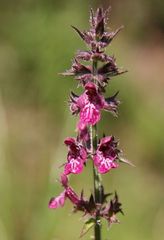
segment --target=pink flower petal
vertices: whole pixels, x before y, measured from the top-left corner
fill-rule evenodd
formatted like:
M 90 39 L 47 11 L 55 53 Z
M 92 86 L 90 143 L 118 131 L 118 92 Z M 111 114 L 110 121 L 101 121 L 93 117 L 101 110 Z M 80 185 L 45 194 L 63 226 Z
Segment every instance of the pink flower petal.
M 94 161 L 95 166 L 97 166 L 98 170 L 99 173 L 103 174 L 108 172 L 109 171 L 111 170 L 109 169 L 116 168 L 118 167 L 118 165 L 115 161 L 114 163 L 115 157 L 114 159 L 109 157 L 107 157 L 105 158 L 102 153 L 103 152 L 97 151 L 96 154 L 93 159 Z
M 80 130 L 83 130 L 88 124 L 95 125 L 100 119 L 100 111 L 96 108 L 94 104 L 90 103 L 89 103 L 87 104 L 86 104 L 84 108 L 80 111 L 80 120 L 78 126 Z
M 75 174 L 78 174 L 82 172 L 83 168 L 83 161 L 80 159 L 76 159 L 72 158 L 68 163 L 66 163 L 64 171 L 64 175 L 65 174 L 67 175 L 71 173 Z
M 112 142 L 113 138 L 113 136 L 105 136 L 107 137 L 102 138 L 100 142 L 100 147 L 103 143 L 104 144 Z
M 63 207 L 65 202 L 66 196 L 66 191 L 65 191 L 61 193 L 58 197 L 54 198 L 51 199 L 49 203 L 49 208 L 54 209 L 61 207 Z

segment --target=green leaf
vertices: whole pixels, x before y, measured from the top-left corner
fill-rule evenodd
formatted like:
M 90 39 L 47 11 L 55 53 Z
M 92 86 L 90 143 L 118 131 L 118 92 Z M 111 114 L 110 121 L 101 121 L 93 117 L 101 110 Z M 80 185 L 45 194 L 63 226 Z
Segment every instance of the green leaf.
M 94 225 L 95 223 L 95 219 L 93 218 L 91 218 L 85 222 L 80 235 L 80 238 L 84 236 Z

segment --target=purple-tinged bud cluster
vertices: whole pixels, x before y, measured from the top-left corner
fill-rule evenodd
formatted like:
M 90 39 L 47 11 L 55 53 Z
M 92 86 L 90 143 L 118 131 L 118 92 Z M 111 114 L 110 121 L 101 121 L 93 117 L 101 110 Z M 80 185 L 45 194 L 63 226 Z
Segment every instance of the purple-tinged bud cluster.
M 88 51 L 78 51 L 74 59 L 71 69 L 66 71 L 63 75 L 68 76 L 74 76 L 80 83 L 83 86 L 89 82 L 96 82 L 99 88 L 99 91 L 104 91 L 109 79 L 114 76 L 127 72 L 117 67 L 115 58 L 104 53 L 106 47 L 110 44 L 113 39 L 123 27 L 122 26 L 115 31 L 111 32 L 106 31 L 107 16 L 109 9 L 105 11 L 99 7 L 95 13 L 91 9 L 90 16 L 90 22 L 91 28 L 87 31 L 81 31 L 73 26 L 73 28 L 91 49 Z M 104 65 L 98 67 L 96 75 L 92 73 L 94 72 L 92 65 L 85 65 L 78 60 L 100 62 Z
M 78 196 L 68 183 L 68 175 L 73 174 L 80 174 L 84 169 L 88 161 L 92 161 L 96 170 L 100 174 L 104 174 L 118 167 L 120 162 L 130 163 L 127 161 L 122 159 L 120 155 L 121 152 L 118 148 L 118 143 L 113 136 L 106 136 L 98 140 L 96 146 L 91 147 L 93 140 L 90 131 L 101 119 L 101 111 L 103 110 L 111 112 L 115 116 L 117 116 L 119 101 L 117 98 L 118 92 L 109 97 L 105 97 L 104 95 L 106 87 L 112 77 L 127 72 L 117 67 L 116 60 L 113 56 L 109 56 L 105 53 L 105 49 L 111 42 L 122 28 L 122 26 L 115 31 L 109 32 L 107 26 L 107 16 L 109 9 L 105 11 L 101 8 L 98 8 L 96 12 L 90 11 L 90 29 L 86 31 L 81 31 L 77 28 L 73 26 L 73 28 L 90 49 L 88 50 L 79 50 L 76 54 L 70 69 L 63 73 L 64 76 L 73 76 L 83 88 L 83 91 L 80 96 L 71 91 L 69 102 L 70 112 L 78 118 L 77 127 L 77 138 L 67 137 L 64 142 L 68 148 L 67 161 L 64 165 L 63 173 L 61 175 L 61 183 L 65 190 L 58 196 L 50 200 L 49 207 L 55 209 L 63 206 L 67 198 L 74 204 L 74 212 L 79 211 L 83 211 L 85 216 L 87 214 L 91 219 L 95 219 L 95 225 L 97 217 L 106 219 L 109 224 L 112 223 L 118 222 L 115 216 L 118 212 L 123 213 L 116 192 L 113 199 L 108 204 L 107 197 L 112 194 L 104 194 L 103 186 L 101 185 L 101 191 L 99 191 L 99 200 L 97 203 L 96 196 L 91 195 L 89 199 L 85 199 L 82 192 L 80 196 Z M 87 65 L 86 62 L 90 62 Z
M 106 31 L 105 27 L 107 23 L 108 17 L 107 19 L 107 15 L 109 11 L 109 9 L 105 11 L 101 8 L 98 8 L 95 14 L 91 8 L 90 17 L 90 26 L 91 26 L 90 30 L 86 31 L 81 31 L 75 27 L 73 26 L 72 26 L 79 35 L 92 50 L 92 51 L 96 50 L 95 51 L 99 50 L 100 51 L 107 47 L 111 42 L 113 39 L 123 27 L 122 26 L 115 31 L 110 32 Z
M 85 199 L 83 195 L 83 191 L 82 191 L 80 196 L 78 196 L 75 192 L 68 184 L 68 179 L 65 175 L 61 175 L 61 183 L 64 187 L 64 191 L 58 196 L 54 198 L 51 198 L 49 202 L 49 208 L 52 209 L 56 209 L 64 206 L 66 199 L 69 199 L 70 201 L 74 206 L 74 212 L 80 211 L 84 212 L 84 215 L 88 215 L 92 217 L 93 218 L 95 218 L 98 212 L 101 217 L 107 220 L 109 224 L 112 223 L 117 223 L 118 221 L 115 215 L 119 212 L 123 213 L 121 207 L 121 203 L 119 203 L 117 194 L 115 192 L 115 196 L 107 205 L 106 202 L 107 197 L 111 195 L 112 194 L 104 194 L 103 188 L 102 190 L 102 194 L 101 196 L 102 202 L 97 204 L 95 201 L 94 197 L 91 193 L 89 200 Z

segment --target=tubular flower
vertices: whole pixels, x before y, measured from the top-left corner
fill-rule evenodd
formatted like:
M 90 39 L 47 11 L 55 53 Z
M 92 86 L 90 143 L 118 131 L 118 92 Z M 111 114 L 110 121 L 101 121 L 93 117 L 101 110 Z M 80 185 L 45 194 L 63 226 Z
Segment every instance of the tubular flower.
M 76 194 L 74 190 L 68 184 L 68 179 L 66 175 L 64 174 L 62 174 L 61 177 L 61 183 L 64 188 L 64 190 L 60 195 L 55 198 L 53 196 L 49 202 L 49 208 L 54 209 L 56 209 L 60 207 L 63 207 L 66 199 L 68 198 L 72 203 L 74 206 L 74 211 L 84 211 L 86 214 L 87 212 L 91 214 L 91 213 L 95 214 L 94 213 L 93 209 L 94 211 L 96 207 L 92 194 L 91 196 L 89 200 L 89 201 L 84 199 L 83 194 L 83 192 L 82 192 L 80 197 Z
M 84 146 L 82 146 L 82 144 L 75 139 L 73 138 L 67 138 L 64 142 L 69 149 L 69 151 L 67 157 L 67 163 L 65 164 L 64 173 L 67 175 L 71 173 L 76 174 L 81 173 L 83 169 L 84 163 L 86 162 L 87 156 L 87 152 Z
M 51 198 L 49 204 L 49 208 L 55 209 L 61 207 L 63 207 L 66 199 L 66 191 L 63 191 L 59 196 L 55 198 Z
M 51 198 L 49 202 L 49 208 L 54 209 L 56 209 L 60 207 L 63 207 L 66 200 L 68 198 L 73 205 L 74 207 L 74 212 L 80 211 L 84 212 L 84 216 L 87 215 L 95 219 L 97 214 L 99 213 L 99 214 L 102 218 L 106 219 L 109 224 L 116 223 L 120 222 L 116 219 L 116 214 L 120 212 L 123 214 L 122 208 L 121 207 L 121 203 L 119 202 L 117 193 L 116 192 L 114 198 L 110 200 L 111 201 L 107 203 L 107 198 L 111 195 L 110 193 L 106 194 L 105 195 L 104 190 L 103 186 L 101 186 L 102 190 L 101 193 L 101 197 L 102 201 L 101 202 L 97 204 L 95 201 L 94 196 L 91 194 L 88 200 L 85 199 L 83 195 L 83 191 L 82 191 L 80 196 L 78 196 L 74 190 L 68 184 L 68 179 L 66 175 L 62 174 L 61 177 L 61 183 L 64 188 L 64 190 L 59 196 Z
M 118 163 L 116 161 L 118 158 L 118 153 L 120 152 L 117 148 L 117 142 L 115 141 L 113 136 L 110 136 L 102 138 L 98 147 L 96 153 L 93 158 L 95 166 L 97 167 L 99 173 L 103 174 L 107 172 L 111 169 L 113 168 L 117 168 L 118 167 Z
M 62 174 L 61 177 L 61 183 L 65 189 L 60 195 L 55 198 L 51 198 L 50 202 L 49 203 L 49 208 L 55 209 L 61 207 L 63 207 L 66 199 L 67 197 L 73 204 L 78 205 L 78 204 L 80 200 L 80 199 L 71 187 L 68 186 L 68 179 L 66 175 Z
M 70 109 L 73 115 L 74 114 L 78 114 L 79 112 L 80 118 L 78 125 L 78 129 L 81 131 L 86 128 L 87 125 L 94 125 L 100 120 L 101 116 L 100 111 L 103 109 L 107 111 L 109 111 L 115 114 L 116 116 L 117 112 L 117 108 L 119 104 L 119 101 L 115 99 L 118 93 L 118 92 L 113 96 L 108 98 L 104 98 L 102 94 L 98 92 L 96 85 L 93 83 L 87 83 L 85 86 L 85 92 L 80 96 L 75 95 L 77 94 L 71 93 L 70 100 Z
M 80 119 L 78 124 L 78 128 L 79 130 L 83 130 L 88 124 L 94 125 L 99 121 L 101 116 L 100 114 L 100 110 L 104 108 L 105 103 L 104 99 L 102 95 L 98 93 L 96 86 L 94 83 L 87 83 L 85 87 L 85 92 L 78 98 L 77 103 L 80 109 Z

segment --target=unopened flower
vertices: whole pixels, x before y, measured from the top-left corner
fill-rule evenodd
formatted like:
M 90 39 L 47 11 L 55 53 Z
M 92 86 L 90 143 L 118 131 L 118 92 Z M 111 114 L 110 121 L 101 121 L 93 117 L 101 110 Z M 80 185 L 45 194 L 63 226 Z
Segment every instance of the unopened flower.
M 76 78 L 75 79 L 79 80 L 80 84 L 84 86 L 88 83 L 93 82 L 97 82 L 97 85 L 104 88 L 111 77 L 121 74 L 125 72 L 127 72 L 118 68 L 115 62 L 115 58 L 113 57 L 108 56 L 102 52 L 96 51 L 82 51 L 77 54 L 77 55 L 73 62 L 71 69 L 67 70 L 63 75 L 66 76 L 73 76 Z M 105 62 L 105 64 L 99 68 L 98 67 L 97 74 L 95 75 L 93 74 L 93 70 L 91 66 L 86 66 L 78 61 L 78 59 L 87 60 L 85 61 L 93 60 Z
M 103 174 L 107 172 L 111 169 L 113 168 L 117 168 L 118 166 L 118 162 L 117 164 L 116 160 L 118 157 L 119 150 L 117 148 L 117 142 L 115 141 L 113 136 L 110 136 L 102 138 L 98 147 L 96 153 L 93 158 L 95 166 L 97 167 L 99 173 Z
M 103 49 L 109 45 L 113 39 L 123 27 L 122 26 L 115 31 L 110 32 L 106 31 L 105 26 L 107 22 L 107 15 L 108 11 L 109 10 L 105 11 L 101 8 L 98 8 L 96 12 L 94 13 L 91 9 L 90 18 L 91 29 L 87 31 L 81 31 L 77 28 L 73 26 L 74 29 L 85 42 L 86 44 L 90 46 L 92 50 L 101 49 Z
M 119 92 L 116 92 L 113 96 L 106 98 L 105 99 L 105 103 L 104 110 L 111 112 L 113 115 L 117 116 L 117 112 L 118 106 L 120 103 L 120 101 L 116 99 L 117 96 Z
M 68 70 L 64 73 L 62 74 L 65 76 L 75 76 L 75 79 L 79 80 L 82 85 L 84 85 L 88 82 L 92 81 L 92 67 L 90 66 L 86 66 L 81 63 L 75 58 L 72 64 L 72 66 L 70 70 Z
M 73 138 L 67 138 L 64 142 L 69 149 L 69 151 L 67 157 L 67 163 L 65 164 L 64 173 L 67 175 L 71 173 L 76 174 L 81 173 L 83 169 L 84 163 L 86 162 L 87 156 L 87 152 L 84 146 L 82 146 L 82 144 L 75 139 Z
M 119 221 L 116 217 L 117 212 L 118 213 L 120 213 L 124 214 L 121 207 L 122 205 L 119 201 L 117 193 L 115 191 L 115 195 L 114 197 L 110 202 L 110 203 L 106 205 L 104 209 L 102 209 L 100 215 L 101 213 L 101 216 L 107 220 L 109 224 L 115 223 L 119 223 Z
M 115 60 L 114 58 L 109 56 L 102 51 L 98 51 L 99 50 L 95 51 L 78 51 L 76 55 L 76 58 L 80 60 L 89 61 L 94 60 L 95 62 L 95 60 L 103 62 L 114 62 Z

